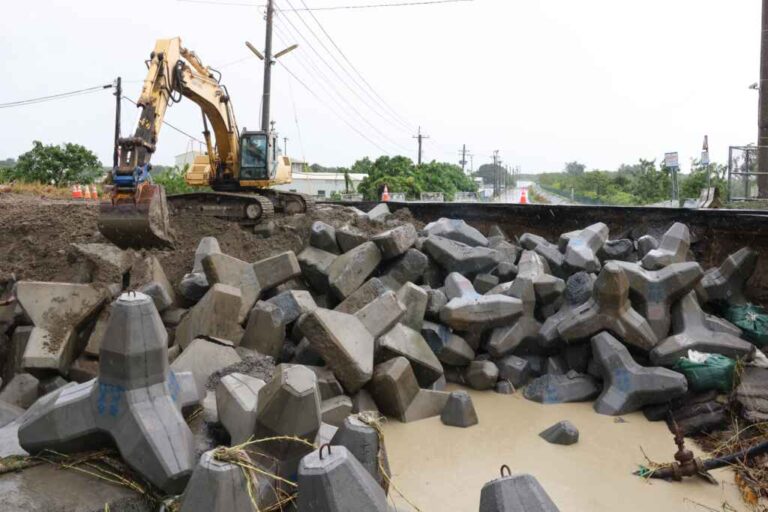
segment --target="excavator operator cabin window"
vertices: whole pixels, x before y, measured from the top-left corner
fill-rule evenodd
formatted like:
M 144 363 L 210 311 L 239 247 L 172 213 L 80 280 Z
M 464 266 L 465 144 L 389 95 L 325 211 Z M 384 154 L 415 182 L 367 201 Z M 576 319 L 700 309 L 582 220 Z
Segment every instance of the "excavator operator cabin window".
M 262 134 L 250 134 L 242 136 L 241 153 L 241 179 L 267 179 L 267 160 L 268 152 L 266 136 Z

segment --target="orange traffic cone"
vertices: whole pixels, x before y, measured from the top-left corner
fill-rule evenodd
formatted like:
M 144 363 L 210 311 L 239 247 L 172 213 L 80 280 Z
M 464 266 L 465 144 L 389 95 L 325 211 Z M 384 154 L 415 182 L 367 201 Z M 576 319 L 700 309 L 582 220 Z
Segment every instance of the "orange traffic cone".
M 73 188 L 73 193 L 72 195 L 73 199 L 81 199 L 83 198 L 82 191 L 79 185 L 75 185 Z
M 92 199 L 96 201 L 99 200 L 98 191 L 96 186 L 95 185 L 91 185 L 92 191 L 91 193 Z
M 83 196 L 86 201 L 89 200 L 93 199 L 92 198 L 89 185 L 85 185 L 84 188 L 84 192 Z
M 388 187 L 385 185 L 384 184 L 384 189 L 381 197 L 381 201 L 385 201 L 385 202 L 390 200 L 390 195 L 388 191 Z
M 77 194 L 76 187 L 77 186 L 73 185 L 71 191 L 71 197 L 72 199 L 76 199 L 77 198 L 76 195 Z
M 526 189 L 524 189 L 521 191 L 520 204 L 527 204 Z

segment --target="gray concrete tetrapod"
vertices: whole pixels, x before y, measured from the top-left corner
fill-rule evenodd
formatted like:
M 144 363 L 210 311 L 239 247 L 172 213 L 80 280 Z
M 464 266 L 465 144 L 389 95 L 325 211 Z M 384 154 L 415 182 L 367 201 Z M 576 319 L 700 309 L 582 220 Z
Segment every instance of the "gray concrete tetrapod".
M 755 348 L 752 344 L 732 334 L 714 330 L 708 324 L 705 314 L 699 305 L 695 292 L 690 292 L 673 307 L 672 330 L 675 334 L 662 340 L 650 353 L 651 360 L 654 364 L 668 366 L 675 364 L 681 357 L 685 357 L 690 349 L 708 353 L 716 353 L 735 358 L 748 356 L 754 352 Z
M 19 442 L 30 454 L 49 449 L 67 453 L 101 448 L 114 442 L 125 462 L 152 483 L 169 493 L 182 492 L 195 464 L 193 436 L 181 413 L 183 407 L 199 401 L 200 397 L 193 380 L 169 370 L 167 351 L 167 334 L 151 298 L 141 293 L 124 293 L 114 304 L 100 352 L 99 378 L 84 383 L 66 387 L 45 396 L 32 406 L 19 430 Z
M 600 222 L 587 227 L 582 230 L 574 237 L 569 240 L 565 252 L 565 262 L 568 268 L 576 271 L 599 272 L 601 265 L 597 254 L 608 239 L 609 233 L 609 227 L 605 224 Z
M 673 263 L 685 262 L 691 242 L 689 229 L 685 224 L 676 222 L 664 234 L 658 248 L 652 249 L 643 257 L 641 262 L 643 267 L 650 270 L 657 270 Z
M 541 326 L 539 340 L 542 346 L 547 349 L 554 348 L 560 338 L 558 330 L 560 323 L 570 317 L 573 309 L 578 306 L 588 301 L 592 295 L 595 279 L 593 274 L 582 271 L 571 275 L 566 282 L 566 287 L 563 297 L 563 303 L 555 314 L 548 317 Z
M 683 395 L 687 390 L 687 380 L 682 374 L 660 367 L 646 368 L 636 363 L 625 346 L 607 332 L 603 332 L 592 338 L 593 356 L 597 362 L 604 381 L 603 391 L 594 404 L 594 408 L 599 414 L 620 415 L 636 411 L 646 405 L 666 402 Z
M 550 267 L 544 259 L 538 254 L 532 251 L 523 251 L 518 264 L 518 272 L 517 277 L 530 277 L 533 281 L 536 294 L 536 300 L 541 304 L 546 304 L 551 303 L 560 298 L 565 288 L 565 280 L 550 274 Z
M 540 432 L 539 436 L 546 440 L 548 443 L 563 445 L 569 445 L 577 443 L 579 439 L 579 431 L 573 423 L 567 420 L 563 420 Z
M 724 262 L 719 267 L 706 271 L 697 290 L 700 300 L 704 303 L 715 301 L 726 301 L 733 305 L 743 305 L 748 302 L 743 293 L 746 283 L 754 272 L 757 264 L 758 253 L 747 247 L 743 247 L 738 251 L 728 256 Z
M 506 295 L 496 294 L 480 295 L 474 289 L 470 281 L 458 272 L 450 273 L 446 281 L 446 294 L 450 300 L 440 311 L 440 320 L 454 329 L 461 330 L 470 330 L 474 328 L 489 328 L 507 324 L 522 314 L 522 302 L 518 299 Z
M 557 507 L 535 477 L 527 474 L 510 474 L 508 466 L 502 466 L 502 473 L 501 477 L 486 483 L 481 490 L 479 512 L 560 512 Z M 508 469 L 505 477 L 504 469 Z
M 534 344 L 538 345 L 541 324 L 534 318 L 536 299 L 533 281 L 529 276 L 517 277 L 507 293 L 511 296 L 520 300 L 522 304 L 522 315 L 511 325 L 496 328 L 492 332 L 487 347 L 488 352 L 495 358 L 502 357 L 519 347 L 524 343 Z
M 679 299 L 692 290 L 704 274 L 698 263 L 694 262 L 673 263 L 657 271 L 646 270 L 638 264 L 617 261 L 627 276 L 630 286 L 630 296 L 635 307 L 646 319 L 659 340 L 665 338 L 669 333 L 671 322 L 670 307 Z
M 520 238 L 520 243 L 524 249 L 535 252 L 539 256 L 545 260 L 550 270 L 559 277 L 566 277 L 567 273 L 565 267 L 565 257 L 556 244 L 552 244 L 543 237 L 529 233 L 525 233 Z
M 374 417 L 375 415 L 364 415 L 351 415 L 347 417 L 337 431 L 331 441 L 332 445 L 344 446 L 355 457 L 386 492 L 389 486 L 390 469 L 383 435 L 367 422 L 369 417 Z
M 304 512 L 385 512 L 389 511 L 385 492 L 358 460 L 343 446 L 335 446 L 325 445 L 305 456 L 301 461 L 298 472 L 298 509 Z
M 607 262 L 595 282 L 592 299 L 573 309 L 570 316 L 562 321 L 558 327 L 559 334 L 565 341 L 569 342 L 587 338 L 603 330 L 609 330 L 621 338 L 624 342 L 644 350 L 651 350 L 657 343 L 657 337 L 648 323 L 639 313 L 632 308 L 629 299 L 629 285 L 627 277 L 617 262 Z
M 216 460 L 214 456 L 214 450 L 203 453 L 194 471 L 182 498 L 179 512 L 214 512 L 251 511 L 253 508 L 244 471 L 240 466 L 227 462 Z M 250 472 L 256 480 L 262 478 L 255 472 Z M 242 457 L 249 461 L 247 453 L 243 452 Z M 259 503 L 260 507 L 265 504 Z

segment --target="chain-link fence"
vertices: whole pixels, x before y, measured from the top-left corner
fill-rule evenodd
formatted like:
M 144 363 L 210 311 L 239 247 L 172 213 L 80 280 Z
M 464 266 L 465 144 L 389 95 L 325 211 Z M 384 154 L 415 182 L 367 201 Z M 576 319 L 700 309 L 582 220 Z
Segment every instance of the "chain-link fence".
M 758 154 L 757 147 L 753 146 L 730 146 L 729 151 L 728 174 L 728 189 L 729 201 L 750 200 L 758 198 L 758 186 L 757 182 L 758 172 Z

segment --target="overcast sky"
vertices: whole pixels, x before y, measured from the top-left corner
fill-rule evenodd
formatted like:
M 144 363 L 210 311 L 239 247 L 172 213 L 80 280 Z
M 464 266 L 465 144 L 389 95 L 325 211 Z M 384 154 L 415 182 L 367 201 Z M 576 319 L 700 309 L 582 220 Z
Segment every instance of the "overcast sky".
M 304 84 L 299 83 L 277 64 L 273 73 L 273 117 L 292 157 L 326 165 L 349 165 L 362 156 L 405 154 L 416 159 L 416 126 L 432 137 L 425 142 L 425 158 L 457 162 L 462 143 L 474 153 L 474 167 L 489 161 L 495 148 L 504 162 L 520 166 L 523 172 L 558 171 L 566 161 L 579 160 L 589 168 L 612 169 L 640 158 L 662 158 L 665 151 L 678 151 L 685 170 L 691 157 L 698 157 L 704 135 L 708 133 L 713 161 L 726 162 L 728 146 L 755 142 L 757 92 L 748 88 L 759 76 L 760 1 L 756 0 L 578 0 L 477 0 L 470 2 L 411 7 L 314 11 L 317 22 L 307 12 L 278 14 L 275 38 L 276 51 L 296 41 L 300 48 L 280 59 Z M 261 64 L 244 45 L 245 39 L 263 47 L 264 23 L 260 8 L 226 4 L 252 0 L 219 0 L 223 5 L 189 3 L 176 0 L 31 0 L 5 3 L 0 21 L 1 103 L 69 91 L 109 82 L 122 75 L 127 96 L 137 98 L 146 69 L 144 63 L 158 38 L 177 36 L 207 64 L 221 70 L 234 103 L 240 128 L 258 129 L 262 73 Z M 30 148 L 33 139 L 48 143 L 77 142 L 95 151 L 104 163 L 112 162 L 113 96 L 104 91 L 57 101 L 0 110 L 0 158 L 15 157 Z M 169 109 L 165 120 L 201 139 L 200 109 L 187 99 Z M 190 138 L 164 127 L 153 163 L 167 164 L 190 147 Z M 390 3 L 396 0 L 303 0 L 310 7 Z M 134 131 L 136 108 L 124 102 L 123 135 Z M 302 8 L 302 0 L 275 0 L 279 9 Z M 334 42 L 363 77 L 350 69 Z

